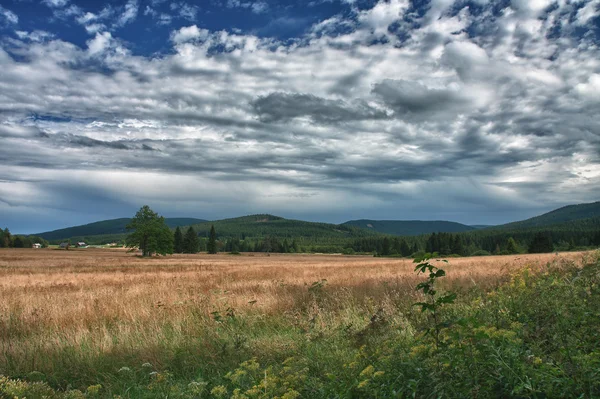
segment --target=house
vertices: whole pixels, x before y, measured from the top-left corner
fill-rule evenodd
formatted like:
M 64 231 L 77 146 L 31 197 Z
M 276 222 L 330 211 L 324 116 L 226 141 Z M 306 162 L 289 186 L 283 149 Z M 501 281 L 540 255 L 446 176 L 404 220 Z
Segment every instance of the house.
M 81 248 L 86 248 L 89 246 L 84 242 L 77 242 L 76 245 L 76 247 Z
M 64 242 L 59 245 L 59 248 L 64 249 L 69 249 L 70 245 L 70 243 Z
M 42 248 L 42 244 L 38 243 L 34 243 L 33 245 L 32 243 L 32 248 L 36 248 L 37 249 Z

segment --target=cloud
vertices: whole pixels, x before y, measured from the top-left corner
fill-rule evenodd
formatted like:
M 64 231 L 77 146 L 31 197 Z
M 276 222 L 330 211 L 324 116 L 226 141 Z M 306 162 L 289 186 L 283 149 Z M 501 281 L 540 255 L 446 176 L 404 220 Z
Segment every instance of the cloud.
M 98 55 L 106 51 L 110 47 L 112 40 L 112 36 L 110 32 L 104 32 L 102 33 L 96 33 L 95 37 L 87 42 L 88 47 L 88 51 L 90 55 Z
M 183 27 L 178 30 L 171 33 L 171 41 L 177 44 L 183 43 L 196 40 L 206 40 L 209 35 L 209 31 L 205 29 L 200 29 L 195 25 L 187 27 Z
M 4 23 L 7 24 L 17 24 L 19 20 L 18 16 L 13 12 L 5 8 L 0 5 L 0 24 Z
M 600 16 L 600 0 L 591 0 L 578 10 L 576 16 L 576 25 L 585 25 L 591 20 Z
M 374 85 L 373 92 L 381 98 L 386 105 L 392 109 L 400 117 L 413 114 L 425 114 L 429 117 L 437 113 L 447 111 L 459 111 L 469 105 L 469 101 L 457 89 L 435 88 L 429 88 L 417 82 L 404 80 L 392 80 L 388 79 Z
M 55 36 L 54 34 L 49 32 L 39 30 L 35 30 L 31 32 L 23 31 L 15 31 L 15 33 L 19 39 L 24 40 L 35 42 L 43 42 L 50 39 L 54 38 Z
M 270 8 L 268 3 L 264 1 L 253 1 L 231 0 L 227 0 L 226 5 L 229 8 L 239 8 L 248 9 L 255 14 L 259 14 L 266 13 Z
M 42 3 L 46 4 L 48 7 L 57 8 L 61 8 L 66 6 L 69 2 L 69 0 L 42 0 Z
M 434 1 L 428 11 L 415 10 L 411 2 L 382 1 L 371 7 L 356 3 L 349 11 L 312 24 L 308 20 L 298 24 L 306 33 L 285 41 L 268 36 L 263 30 L 249 33 L 204 29 L 200 22 L 171 29 L 167 51 L 151 55 L 130 51 L 111 24 L 125 14 L 126 8 L 94 13 L 82 10 L 75 17 L 92 35 L 83 47 L 37 31 L 18 30 L 12 39 L 0 43 L 0 138 L 0 180 L 13 182 L 0 186 L 0 197 L 14 205 L 34 194 L 41 202 L 27 205 L 66 212 L 78 199 L 104 209 L 114 200 L 116 209 L 128 213 L 144 202 L 168 211 L 175 202 L 182 213 L 208 208 L 211 217 L 263 212 L 338 221 L 356 216 L 387 218 L 446 218 L 467 222 L 501 222 L 568 203 L 592 201 L 600 195 L 596 182 L 600 167 L 600 122 L 597 117 L 600 87 L 597 32 L 584 10 L 590 2 L 543 4 L 477 2 L 478 6 L 464 7 L 464 2 Z M 149 2 L 144 13 L 158 19 L 166 6 Z M 167 12 L 176 20 L 180 14 L 168 4 Z M 22 176 L 35 176 L 35 181 L 23 181 Z
M 199 8 L 197 6 L 188 4 L 189 3 L 182 2 L 178 3 L 171 3 L 170 7 L 172 11 L 175 11 L 178 15 L 180 17 L 190 21 L 194 21 L 198 12 Z
M 124 7 L 122 14 L 120 15 L 115 23 L 115 27 L 122 27 L 132 22 L 137 18 L 138 10 L 138 4 L 137 0 L 128 0 Z
M 260 97 L 252 103 L 254 110 L 261 120 L 268 122 L 275 122 L 288 121 L 295 118 L 302 117 L 307 117 L 316 123 L 348 122 L 366 119 L 383 119 L 387 117 L 386 111 L 373 108 L 367 104 L 359 102 L 354 104 L 349 104 L 340 100 L 333 100 L 322 98 L 307 94 L 291 93 L 272 93 L 266 96 Z

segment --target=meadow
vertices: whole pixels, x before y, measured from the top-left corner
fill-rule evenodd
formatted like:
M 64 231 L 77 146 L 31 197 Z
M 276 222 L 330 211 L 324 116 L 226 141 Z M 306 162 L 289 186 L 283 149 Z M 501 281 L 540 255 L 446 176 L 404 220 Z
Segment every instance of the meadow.
M 449 263 L 431 262 L 445 270 L 446 276 L 437 280 L 436 290 L 458 294 L 455 303 L 440 304 L 435 320 L 413 304 L 427 298 L 414 288 L 426 278 L 414 272 L 415 264 L 409 259 L 329 255 L 177 255 L 144 259 L 120 249 L 57 250 L 53 249 L 0 249 L 0 377 L 0 398 L 84 397 L 175 398 L 227 397 L 243 398 L 348 397 L 595 397 L 600 395 L 600 312 L 597 307 L 600 275 L 597 255 L 593 252 L 454 258 Z

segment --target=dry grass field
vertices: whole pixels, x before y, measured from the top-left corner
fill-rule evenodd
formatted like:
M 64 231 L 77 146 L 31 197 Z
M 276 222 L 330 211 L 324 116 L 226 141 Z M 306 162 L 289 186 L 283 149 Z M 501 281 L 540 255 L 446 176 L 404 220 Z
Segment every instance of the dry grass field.
M 94 369 L 99 373 L 129 365 L 149 362 L 158 367 L 176 367 L 183 373 L 194 369 L 193 362 L 236 362 L 256 353 L 290 354 L 298 350 L 298 334 L 287 331 L 293 327 L 299 331 L 320 334 L 333 328 L 364 328 L 373 314 L 381 312 L 396 326 L 409 328 L 398 308 L 408 309 L 418 299 L 414 287 L 423 278 L 414 273 L 412 260 L 353 256 L 244 254 L 240 256 L 225 255 L 178 255 L 145 259 L 122 250 L 108 249 L 54 250 L 8 249 L 0 251 L 0 374 L 18 377 L 37 370 L 56 377 L 57 386 L 76 379 L 75 385 L 90 384 Z M 509 274 L 526 266 L 539 269 L 549 262 L 581 262 L 586 253 L 565 253 L 559 254 L 496 256 L 452 259 L 444 267 L 448 274 L 443 287 L 464 293 L 489 291 L 508 279 Z M 225 327 L 221 321 L 226 318 L 244 320 L 243 325 Z M 316 291 L 327 292 L 326 300 L 317 298 Z

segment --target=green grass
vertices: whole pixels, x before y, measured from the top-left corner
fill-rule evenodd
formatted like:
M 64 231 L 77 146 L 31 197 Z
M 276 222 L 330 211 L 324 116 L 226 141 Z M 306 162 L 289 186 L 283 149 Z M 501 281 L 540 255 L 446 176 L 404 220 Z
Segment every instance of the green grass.
M 112 353 L 92 349 L 98 346 L 84 341 L 61 352 L 49 351 L 35 371 L 27 359 L 14 359 L 6 379 L 0 379 L 0 398 L 180 398 L 230 397 L 235 398 L 391 398 L 395 397 L 552 398 L 572 397 L 591 398 L 600 395 L 600 262 L 597 255 L 582 268 L 569 263 L 552 263 L 541 269 L 526 268 L 499 283 L 496 289 L 486 292 L 477 288 L 459 289 L 456 303 L 444 305 L 439 311 L 440 332 L 438 345 L 434 343 L 431 317 L 412 306 L 413 296 L 405 295 L 400 286 L 388 284 L 384 293 L 376 297 L 356 295 L 349 290 L 315 283 L 299 296 L 295 308 L 283 314 L 263 314 L 257 312 L 240 315 L 224 310 L 209 316 L 191 313 L 183 326 L 162 325 L 160 345 L 140 353 L 129 349 L 126 339 Z M 136 331 L 128 340 L 144 340 L 143 331 Z M 119 321 L 114 321 L 115 339 L 119 339 Z

